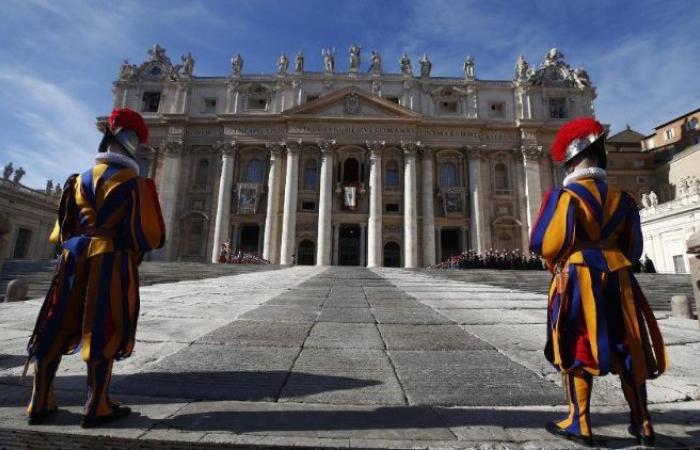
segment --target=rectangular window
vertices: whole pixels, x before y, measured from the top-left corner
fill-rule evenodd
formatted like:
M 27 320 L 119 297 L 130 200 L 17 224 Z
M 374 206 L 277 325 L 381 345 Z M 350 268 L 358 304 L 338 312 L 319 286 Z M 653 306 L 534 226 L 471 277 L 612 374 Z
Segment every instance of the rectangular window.
M 645 185 L 648 184 L 648 178 L 645 176 L 637 176 L 636 178 L 637 184 L 641 185 Z
M 393 103 L 399 104 L 399 97 L 395 96 L 389 96 L 385 99 Z
M 159 108 L 159 105 L 161 97 L 161 92 L 144 92 L 142 98 L 142 112 L 158 112 Z
M 304 211 L 315 211 L 316 207 L 316 205 L 315 201 L 302 201 L 301 208 Z
M 441 101 L 439 102 L 440 110 L 442 113 L 457 113 L 457 102 L 455 101 Z
M 673 139 L 675 136 L 675 129 L 671 128 L 666 130 L 665 129 L 664 136 L 665 140 L 668 140 L 666 141 Z
M 205 113 L 216 113 L 217 103 L 217 99 L 215 98 L 204 98 L 203 101 L 202 112 Z
M 317 95 L 309 95 L 307 96 L 306 97 L 306 101 L 307 103 L 318 99 L 320 97 Z
M 504 107 L 504 103 L 491 103 L 489 109 L 489 117 L 492 118 L 504 118 L 505 116 Z
M 644 167 L 645 163 L 643 160 L 634 160 L 633 163 L 633 167 L 636 168 L 640 168 Z
M 568 114 L 566 104 L 566 98 L 553 98 L 549 100 L 549 117 L 553 119 L 560 119 L 567 118 Z
M 250 98 L 248 104 L 248 109 L 253 110 L 265 110 L 267 109 L 267 105 L 268 103 L 266 98 L 257 98 L 253 97 L 255 98 Z
M 400 211 L 398 203 L 386 203 L 385 206 L 385 211 L 388 212 L 394 212 L 398 213 Z
M 675 273 L 687 273 L 685 263 L 685 259 L 684 255 L 675 255 L 671 258 L 673 258 L 674 269 Z

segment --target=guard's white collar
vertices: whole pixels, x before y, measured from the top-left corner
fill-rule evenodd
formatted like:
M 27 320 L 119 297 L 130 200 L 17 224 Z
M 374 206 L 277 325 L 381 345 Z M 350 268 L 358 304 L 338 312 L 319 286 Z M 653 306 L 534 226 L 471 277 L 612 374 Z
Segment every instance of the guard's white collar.
M 131 158 L 127 156 L 116 153 L 108 152 L 100 152 L 95 157 L 95 162 L 100 163 L 114 163 L 122 165 L 132 169 L 139 175 L 139 167 L 137 162 Z
M 565 186 L 578 179 L 583 178 L 595 178 L 606 182 L 606 172 L 604 169 L 597 167 L 590 167 L 586 168 L 576 169 L 573 172 L 566 176 L 563 181 L 563 185 Z

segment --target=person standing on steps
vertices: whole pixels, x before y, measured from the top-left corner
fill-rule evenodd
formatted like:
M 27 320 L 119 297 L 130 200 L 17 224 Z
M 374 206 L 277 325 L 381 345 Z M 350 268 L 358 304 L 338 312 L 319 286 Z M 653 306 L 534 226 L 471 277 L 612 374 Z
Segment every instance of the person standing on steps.
M 129 357 L 134 347 L 139 308 L 138 266 L 146 252 L 162 247 L 165 239 L 165 231 L 158 198 L 153 181 L 138 175 L 139 167 L 135 159 L 139 146 L 148 142 L 148 129 L 143 119 L 137 112 L 125 108 L 112 111 L 93 166 L 83 173 L 71 175 L 65 184 L 60 203 L 57 222 L 49 240 L 61 246 L 56 273 L 44 301 L 28 344 L 28 363 L 33 360 L 35 364 L 33 390 L 27 413 L 29 425 L 41 424 L 58 410 L 53 391 L 56 371 L 64 354 L 80 353 L 87 365 L 88 379 L 88 393 L 81 424 L 86 429 L 129 415 L 131 409 L 121 405 L 108 395 L 113 361 Z
M 654 315 L 632 272 L 633 261 L 638 261 L 642 251 L 642 237 L 638 207 L 633 196 L 606 182 L 607 159 L 603 126 L 592 117 L 573 119 L 560 128 L 551 149 L 553 159 L 563 164 L 567 174 L 562 187 L 548 192 L 544 198 L 530 237 L 530 250 L 544 258 L 549 270 L 554 274 L 549 292 L 546 357 L 563 375 L 563 381 L 568 393 L 569 415 L 561 420 L 547 423 L 545 428 L 552 434 L 587 445 L 593 445 L 589 410 L 593 377 L 614 373 L 620 377 L 622 389 L 630 408 L 629 433 L 640 443 L 653 446 L 655 437 L 647 405 L 646 380 L 656 378 L 667 369 L 667 359 L 664 344 Z

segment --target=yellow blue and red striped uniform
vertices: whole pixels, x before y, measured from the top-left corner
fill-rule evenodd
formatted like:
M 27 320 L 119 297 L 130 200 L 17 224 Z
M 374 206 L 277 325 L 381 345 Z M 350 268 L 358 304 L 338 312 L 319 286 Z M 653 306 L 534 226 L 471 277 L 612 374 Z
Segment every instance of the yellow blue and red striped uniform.
M 110 162 L 97 164 L 85 173 L 72 175 L 66 182 L 59 208 L 58 220 L 50 239 L 62 248 L 53 282 L 40 311 L 34 330 L 28 344 L 28 356 L 36 360 L 34 388 L 30 412 L 55 407 L 52 391 L 53 379 L 62 355 L 79 352 L 88 365 L 89 396 L 85 414 L 108 414 L 109 408 L 106 392 L 111 374 L 111 360 L 129 357 L 133 350 L 139 310 L 138 267 L 144 253 L 163 246 L 165 233 L 158 197 L 152 180 L 138 176 L 132 168 Z
M 548 192 L 543 200 L 538 217 L 530 235 L 530 250 L 543 257 L 550 271 L 559 273 L 553 277 L 549 290 L 546 357 L 558 370 L 571 375 L 567 381 L 570 401 L 570 416 L 558 425 L 580 435 L 591 436 L 587 405 L 590 400 L 591 377 L 613 372 L 621 376 L 624 391 L 631 407 L 633 427 L 651 432 L 646 405 L 645 380 L 656 377 L 665 371 L 667 363 L 663 340 L 654 316 L 631 270 L 632 262 L 638 260 L 642 252 L 642 236 L 637 204 L 630 195 L 598 178 L 585 177 Z

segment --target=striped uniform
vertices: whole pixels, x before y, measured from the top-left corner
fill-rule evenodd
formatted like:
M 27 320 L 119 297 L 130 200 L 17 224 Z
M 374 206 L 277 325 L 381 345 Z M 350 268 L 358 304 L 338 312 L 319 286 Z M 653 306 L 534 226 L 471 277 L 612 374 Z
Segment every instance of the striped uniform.
M 642 238 L 638 207 L 630 195 L 600 179 L 585 177 L 548 192 L 543 201 L 530 238 L 530 249 L 545 260 L 549 269 L 555 273 L 549 291 L 546 357 L 559 370 L 568 375 L 565 379 L 570 401 L 570 415 L 557 425 L 570 432 L 582 436 L 591 436 L 588 406 L 593 376 L 615 373 L 620 375 L 624 392 L 630 406 L 632 428 L 646 435 L 653 433 L 646 405 L 645 380 L 657 377 L 666 370 L 666 353 L 656 320 L 631 270 L 632 261 L 639 260 L 642 250 Z
M 138 276 L 137 267 L 144 253 L 163 246 L 165 236 L 159 201 L 152 180 L 140 177 L 133 169 L 111 162 L 96 164 L 91 170 L 71 176 L 66 182 L 59 209 L 58 220 L 50 239 L 62 248 L 52 285 L 46 296 L 28 345 L 28 356 L 35 359 L 34 390 L 28 413 L 54 408 L 53 381 L 62 355 L 79 352 L 88 365 L 88 401 L 85 408 L 85 415 L 106 415 L 111 411 L 107 396 L 112 360 L 129 357 L 134 347 L 139 307 Z

